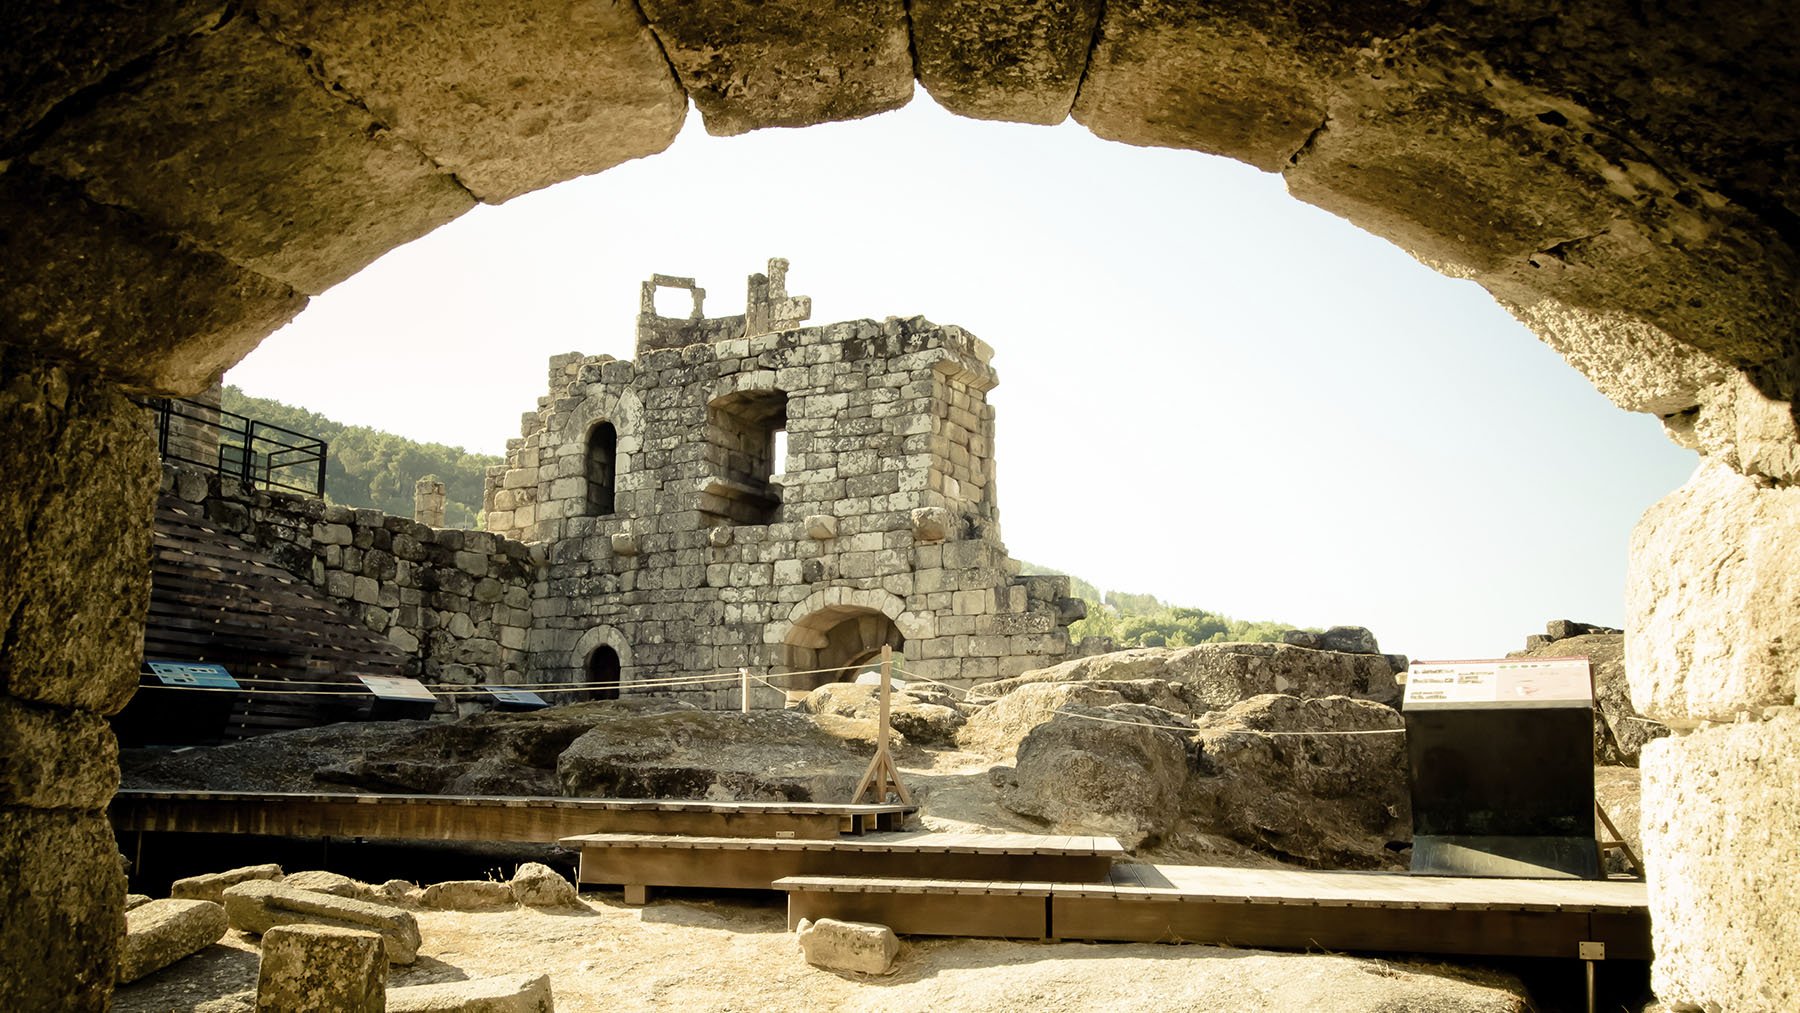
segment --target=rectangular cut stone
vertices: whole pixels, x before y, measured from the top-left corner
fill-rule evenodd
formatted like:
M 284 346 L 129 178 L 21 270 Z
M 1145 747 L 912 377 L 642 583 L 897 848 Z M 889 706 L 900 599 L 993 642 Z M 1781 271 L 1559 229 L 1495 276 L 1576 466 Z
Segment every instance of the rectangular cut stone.
M 320 60 L 323 76 L 365 103 L 375 119 L 417 146 L 485 202 L 496 203 L 567 178 L 599 172 L 625 161 L 662 151 L 677 136 L 688 101 L 636 5 L 527 0 L 503 4 L 418 5 L 407 0 L 272 0 L 256 7 L 276 37 L 306 47 Z
M 1686 1003 L 1711 1009 L 1777 1011 L 1800 1009 L 1800 950 L 1795 949 L 1794 920 L 1800 909 L 1800 714 L 1790 709 L 1773 719 L 1715 727 L 1648 743 L 1642 753 L 1642 827 L 1655 946 L 1651 981 L 1658 1000 L 1675 1009 Z
M 325 925 L 285 925 L 272 928 L 263 935 L 257 987 L 257 1013 L 311 1013 L 322 1009 L 343 1013 L 381 1013 L 385 1010 L 388 961 L 384 958 L 382 937 L 375 932 Z
M 263 34 L 252 17 L 241 15 L 213 33 L 184 40 L 134 80 L 53 131 L 30 157 L 33 162 L 77 182 L 99 202 L 131 208 L 149 220 L 237 263 L 308 293 L 322 292 L 389 249 L 425 233 L 473 207 L 472 196 L 413 147 L 312 77 L 302 56 Z M 192 88 L 196 80 L 215 82 L 204 90 Z
M 867 116 L 902 106 L 911 98 L 913 75 L 905 5 L 899 0 L 846 0 L 842 2 L 765 4 L 755 6 L 755 17 L 737 0 L 647 0 L 641 5 L 680 79 L 700 111 L 709 133 L 725 137 L 764 127 L 796 127 Z
M 324 925 L 378 932 L 385 944 L 387 959 L 393 963 L 414 963 L 421 940 L 416 920 L 411 913 L 389 906 L 284 886 L 267 880 L 252 880 L 226 888 L 223 897 L 231 927 L 251 934 L 263 934 L 278 926 L 293 924 Z
M 28 166 L 17 164 L 0 176 L 0 340 L 49 359 L 78 362 L 100 374 L 138 389 L 195 394 L 250 350 L 264 335 L 288 321 L 305 305 L 305 297 L 283 283 L 243 269 L 220 256 L 165 234 L 134 214 L 91 201 L 69 183 L 49 178 Z

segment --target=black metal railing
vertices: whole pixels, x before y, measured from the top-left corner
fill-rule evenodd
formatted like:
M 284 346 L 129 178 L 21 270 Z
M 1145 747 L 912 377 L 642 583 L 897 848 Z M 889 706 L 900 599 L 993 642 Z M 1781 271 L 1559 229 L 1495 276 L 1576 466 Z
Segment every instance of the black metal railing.
M 139 402 L 153 413 L 159 453 L 164 460 L 213 471 L 251 485 L 323 497 L 326 478 L 327 443 L 323 440 L 201 402 L 178 398 L 150 398 Z

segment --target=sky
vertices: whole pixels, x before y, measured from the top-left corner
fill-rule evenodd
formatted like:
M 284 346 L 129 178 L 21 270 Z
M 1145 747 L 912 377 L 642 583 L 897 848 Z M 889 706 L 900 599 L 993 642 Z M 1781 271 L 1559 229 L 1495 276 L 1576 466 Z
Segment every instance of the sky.
M 1655 418 L 1619 411 L 1472 282 L 1441 277 L 1390 243 L 1287 195 L 1279 177 L 1215 156 L 1102 142 L 1074 123 L 1042 128 L 954 118 L 921 94 L 904 110 L 854 122 L 709 138 L 695 113 L 669 151 L 473 212 L 389 254 L 323 295 L 227 374 L 227 383 L 348 422 L 497 455 L 546 389 L 546 359 L 564 351 L 631 357 L 640 283 L 654 273 L 697 277 L 710 316 L 743 312 L 745 278 L 775 256 L 790 258 L 789 292 L 813 298 L 813 323 L 917 315 L 967 328 L 996 349 L 997 474 L 1003 534 L 1012 556 L 1119 589 L 1249 619 L 1370 627 L 1385 650 L 1430 659 L 1499 657 L 1555 617 L 1622 626 L 1627 538 L 1641 512 L 1686 480 L 1697 460 L 1665 439 Z

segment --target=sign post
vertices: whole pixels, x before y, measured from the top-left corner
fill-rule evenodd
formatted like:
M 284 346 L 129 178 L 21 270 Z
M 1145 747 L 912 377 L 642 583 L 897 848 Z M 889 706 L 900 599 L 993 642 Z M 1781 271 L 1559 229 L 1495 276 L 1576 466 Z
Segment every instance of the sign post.
M 1603 878 L 1595 830 L 1592 679 L 1587 658 L 1518 659 L 1413 663 L 1409 670 L 1404 705 L 1411 779 L 1414 840 L 1411 871 L 1419 874 L 1527 878 Z

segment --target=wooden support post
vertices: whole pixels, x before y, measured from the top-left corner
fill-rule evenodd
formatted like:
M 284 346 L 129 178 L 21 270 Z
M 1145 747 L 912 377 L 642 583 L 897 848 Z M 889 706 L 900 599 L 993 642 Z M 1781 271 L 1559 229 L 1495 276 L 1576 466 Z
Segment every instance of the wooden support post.
M 1596 815 L 1611 839 L 1600 843 L 1602 876 L 1605 872 L 1605 857 L 1607 851 L 1616 849 L 1622 852 L 1636 878 L 1641 879 L 1645 878 L 1645 870 L 1643 864 L 1600 804 L 1596 800 L 1595 809 Z
M 904 805 L 912 805 L 909 791 L 901 781 L 889 748 L 891 698 L 892 648 L 884 645 L 882 649 L 879 718 L 876 752 L 850 800 L 852 804 L 861 803 L 865 794 L 872 792 L 872 803 L 885 804 L 890 787 Z
M 750 676 L 748 667 L 740 667 L 740 696 L 741 712 L 747 713 L 751 710 L 750 697 Z

